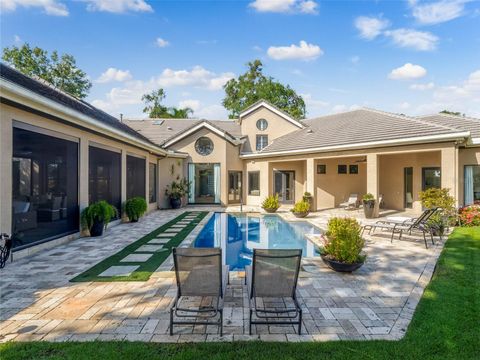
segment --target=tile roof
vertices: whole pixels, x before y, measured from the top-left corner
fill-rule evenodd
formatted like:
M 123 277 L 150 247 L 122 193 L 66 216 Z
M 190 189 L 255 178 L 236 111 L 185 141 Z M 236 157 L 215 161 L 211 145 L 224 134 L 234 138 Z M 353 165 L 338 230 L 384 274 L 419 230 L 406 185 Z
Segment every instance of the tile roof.
M 417 118 L 433 124 L 438 124 L 448 126 L 454 128 L 460 129 L 464 131 L 470 131 L 472 138 L 480 138 L 480 119 L 473 118 L 467 117 L 444 114 L 435 114 L 431 115 L 421 116 Z
M 238 138 L 242 136 L 240 126 L 233 120 L 209 120 L 187 119 L 145 119 L 137 120 L 129 119 L 124 122 L 133 129 L 147 137 L 152 141 L 159 145 L 161 145 L 172 138 L 203 122 L 206 122 L 234 137 Z
M 259 153 L 265 153 L 298 150 L 304 150 L 310 148 L 314 148 L 336 146 L 407 138 L 457 133 L 462 131 L 444 124 L 436 124 L 416 118 L 368 109 L 360 109 L 352 111 L 324 116 L 304 121 L 308 127 L 288 134 L 276 139 Z
M 116 118 L 99 109 L 84 101 L 65 93 L 42 81 L 33 79 L 2 63 L 0 63 L 0 76 L 2 80 L 6 80 L 11 82 L 46 98 L 92 118 L 93 118 L 127 134 L 135 137 L 140 140 L 153 144 L 146 136 L 140 134 L 130 127 L 120 121 Z

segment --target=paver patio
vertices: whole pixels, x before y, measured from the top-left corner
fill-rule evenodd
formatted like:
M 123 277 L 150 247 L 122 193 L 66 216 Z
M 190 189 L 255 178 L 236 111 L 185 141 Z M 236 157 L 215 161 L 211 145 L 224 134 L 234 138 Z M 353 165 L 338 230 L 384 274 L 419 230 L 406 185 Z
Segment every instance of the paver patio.
M 398 339 L 403 336 L 425 287 L 432 274 L 443 243 L 437 240 L 437 244 L 425 249 L 418 235 L 404 241 L 394 241 L 392 245 L 388 235 L 372 237 L 366 236 L 368 260 L 362 268 L 353 274 L 339 274 L 328 269 L 319 258 L 304 258 L 298 286 L 299 300 L 304 311 L 303 327 L 304 335 L 297 335 L 293 326 L 275 326 L 257 325 L 253 336 L 248 335 L 248 302 L 242 273 L 232 273 L 225 300 L 224 337 L 219 338 L 217 326 L 193 326 L 175 327 L 175 336 L 168 335 L 169 308 L 176 291 L 174 272 L 157 270 L 147 282 L 69 283 L 70 279 L 180 214 L 183 210 L 152 212 L 137 224 L 122 224 L 112 228 L 101 238 L 83 238 L 27 258 L 10 263 L 1 271 L 0 288 L 0 341 L 28 341 L 32 340 L 63 341 L 121 340 L 166 342 L 247 340 L 254 339 L 277 341 L 321 341 L 347 339 Z M 337 214 L 331 211 L 313 213 L 308 220 L 323 227 L 329 217 Z M 192 241 L 210 216 L 206 216 L 184 241 Z M 168 262 L 159 269 L 169 269 Z M 354 211 L 347 214 L 362 217 Z M 289 212 L 280 215 L 289 218 Z

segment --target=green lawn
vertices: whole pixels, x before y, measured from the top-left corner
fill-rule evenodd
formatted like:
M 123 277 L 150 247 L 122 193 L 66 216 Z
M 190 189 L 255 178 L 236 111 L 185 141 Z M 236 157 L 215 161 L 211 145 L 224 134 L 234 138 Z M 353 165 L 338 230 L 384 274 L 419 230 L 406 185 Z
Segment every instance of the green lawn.
M 70 343 L 9 343 L 0 347 L 0 356 L 1 360 L 19 359 L 235 359 L 392 359 L 480 359 L 480 228 L 459 228 L 451 235 L 441 256 L 435 274 L 415 312 L 414 318 L 404 339 L 398 342 L 388 341 L 350 341 L 319 343 L 239 343 L 173 344 L 169 345 L 159 344 L 118 342 Z

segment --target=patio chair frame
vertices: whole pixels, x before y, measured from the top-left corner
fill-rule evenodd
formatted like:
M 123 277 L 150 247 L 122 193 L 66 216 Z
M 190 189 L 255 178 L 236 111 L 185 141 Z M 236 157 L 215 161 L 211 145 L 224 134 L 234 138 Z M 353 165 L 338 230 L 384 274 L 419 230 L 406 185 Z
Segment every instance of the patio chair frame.
M 424 241 L 425 247 L 428 248 L 426 233 L 430 234 L 431 241 L 434 246 L 435 243 L 433 234 L 434 228 L 427 222 L 433 214 L 437 212 L 443 210 L 439 208 L 432 208 L 424 211 L 418 218 L 414 219 L 409 219 L 402 222 L 392 221 L 394 220 L 384 220 L 378 221 L 373 224 L 368 224 L 363 226 L 361 234 L 363 235 L 364 231 L 368 230 L 370 235 L 375 232 L 375 229 L 378 228 L 385 230 L 391 230 L 391 242 L 393 242 L 394 237 L 397 232 L 399 235 L 399 240 L 401 240 L 404 232 L 412 233 L 412 231 L 418 230 L 422 232 Z
M 226 287 L 229 283 L 229 267 L 222 265 L 222 252 L 221 248 L 208 248 L 208 250 L 218 250 L 218 253 L 204 254 L 181 254 L 182 257 L 194 257 L 198 258 L 207 257 L 219 257 L 220 261 L 219 277 L 219 289 L 215 304 L 212 306 L 196 309 L 184 308 L 180 306 L 182 296 L 177 254 L 177 248 L 173 248 L 173 255 L 177 289 L 177 293 L 172 306 L 170 309 L 170 335 L 173 336 L 173 329 L 174 325 L 215 325 L 219 326 L 220 332 L 220 336 L 223 336 L 223 303 L 225 295 Z M 211 321 L 207 320 L 199 321 L 195 318 L 195 321 L 188 321 L 184 320 L 176 322 L 175 317 L 182 318 L 189 318 L 207 313 L 211 313 L 203 318 L 211 319 L 219 315 L 219 319 L 216 321 Z M 192 250 L 204 249 L 206 248 L 188 248 Z M 196 296 L 190 294 L 188 296 Z M 197 296 L 206 297 L 201 295 Z
M 275 252 L 280 252 L 284 251 L 290 253 L 287 255 L 268 255 L 268 253 L 258 255 L 265 249 L 254 249 L 253 258 L 251 267 L 246 267 L 245 280 L 247 284 L 247 289 L 249 301 L 249 335 L 252 335 L 252 325 L 298 325 L 298 335 L 301 335 L 302 315 L 302 309 L 297 299 L 296 292 L 301 262 L 302 249 L 276 249 Z M 258 257 L 283 259 L 288 258 L 298 258 L 295 270 L 294 282 L 293 283 L 291 298 L 295 307 L 282 310 L 272 310 L 262 309 L 257 306 L 257 298 L 255 292 L 255 277 L 256 261 Z M 257 317 L 262 320 L 253 320 L 253 312 Z M 271 321 L 267 319 L 281 319 Z M 251 273 L 247 270 L 251 268 Z M 294 319 L 298 317 L 298 321 Z

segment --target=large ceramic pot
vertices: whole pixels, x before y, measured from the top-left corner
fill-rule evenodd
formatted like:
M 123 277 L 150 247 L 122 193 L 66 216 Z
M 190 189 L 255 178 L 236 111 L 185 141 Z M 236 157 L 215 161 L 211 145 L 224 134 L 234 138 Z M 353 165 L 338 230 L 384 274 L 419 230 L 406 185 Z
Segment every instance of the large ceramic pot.
M 309 214 L 308 210 L 307 212 L 292 212 L 296 218 L 304 218 Z
M 264 208 L 264 210 L 268 213 L 274 213 L 279 209 L 277 208 Z
M 326 256 L 325 255 L 321 255 L 321 257 L 324 262 L 328 266 L 333 270 L 339 272 L 352 272 L 356 270 L 361 267 L 364 263 L 365 262 L 349 264 L 336 261 L 332 259 L 330 259 Z
M 363 200 L 363 206 L 365 218 L 370 219 L 374 217 L 375 207 L 375 200 Z
M 95 220 L 90 230 L 90 236 L 93 237 L 103 236 L 104 226 L 104 222 Z
M 173 209 L 179 209 L 182 205 L 182 199 L 180 198 L 170 198 L 170 204 Z

